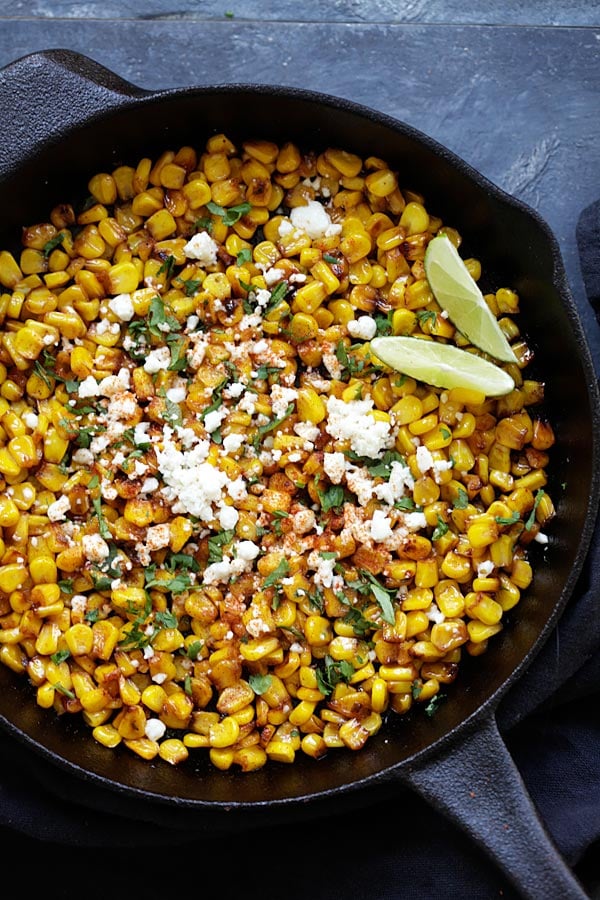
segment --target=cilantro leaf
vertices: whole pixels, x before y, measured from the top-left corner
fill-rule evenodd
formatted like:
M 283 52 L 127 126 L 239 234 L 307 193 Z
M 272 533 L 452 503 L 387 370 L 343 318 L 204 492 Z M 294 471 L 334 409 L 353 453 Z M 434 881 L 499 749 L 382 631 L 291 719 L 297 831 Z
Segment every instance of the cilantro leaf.
M 206 204 L 207 209 L 213 214 L 222 218 L 223 224 L 229 226 L 235 224 L 244 215 L 251 211 L 252 207 L 248 201 L 235 206 L 225 208 L 211 201 Z
M 287 560 L 283 558 L 278 565 L 275 570 L 268 575 L 264 582 L 263 587 L 265 588 L 279 585 L 280 580 L 288 575 L 290 570 Z

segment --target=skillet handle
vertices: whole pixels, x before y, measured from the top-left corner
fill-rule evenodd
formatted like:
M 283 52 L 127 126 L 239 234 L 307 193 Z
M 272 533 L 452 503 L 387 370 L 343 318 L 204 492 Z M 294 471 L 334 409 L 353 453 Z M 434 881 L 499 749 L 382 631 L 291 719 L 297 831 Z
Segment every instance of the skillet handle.
M 560 854 L 540 818 L 517 768 L 505 745 L 492 715 L 491 719 L 478 722 L 464 738 L 450 740 L 442 749 L 442 756 L 437 755 L 402 768 L 398 774 L 403 782 L 467 833 L 498 866 L 523 897 L 529 900 L 583 900 L 589 897 Z
M 56 49 L 25 55 L 0 70 L 0 109 L 10 109 L 9 140 L 0 141 L 0 178 L 12 174 L 35 150 L 38 145 L 48 141 L 58 141 L 64 138 L 72 128 L 96 115 L 151 93 L 132 84 L 84 55 L 68 50 Z

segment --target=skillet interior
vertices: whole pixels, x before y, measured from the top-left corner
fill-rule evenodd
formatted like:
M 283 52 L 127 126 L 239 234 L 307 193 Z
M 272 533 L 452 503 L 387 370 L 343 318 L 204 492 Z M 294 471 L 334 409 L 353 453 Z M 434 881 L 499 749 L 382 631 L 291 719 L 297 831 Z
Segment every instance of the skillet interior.
M 521 295 L 523 312 L 518 321 L 537 357 L 531 369 L 546 381 L 546 409 L 557 433 L 549 490 L 558 508 L 547 549 L 533 554 L 534 583 L 512 615 L 513 624 L 495 638 L 485 656 L 464 662 L 458 678 L 434 717 L 393 717 L 360 753 L 336 751 L 317 763 L 307 757 L 288 767 L 272 765 L 250 775 L 216 772 L 200 755 L 179 768 L 141 761 L 128 752 L 109 751 L 94 742 L 87 728 L 66 717 L 58 721 L 37 706 L 30 687 L 0 665 L 0 719 L 5 718 L 9 731 L 66 771 L 123 796 L 214 814 L 230 807 L 248 813 L 266 806 L 295 807 L 318 806 L 330 796 L 374 785 L 416 756 L 430 751 L 469 719 L 484 714 L 516 680 L 547 637 L 574 588 L 593 530 L 598 494 L 598 414 L 593 366 L 567 286 L 558 248 L 546 225 L 532 211 L 511 199 L 435 142 L 396 121 L 343 101 L 294 90 L 235 85 L 149 94 L 78 125 L 65 127 L 40 143 L 36 153 L 0 183 L 0 247 L 17 249 L 21 226 L 43 220 L 54 203 L 84 199 L 89 175 L 187 144 L 202 146 L 210 133 L 225 131 L 235 142 L 251 137 L 296 141 L 301 147 L 318 149 L 331 145 L 385 158 L 400 174 L 400 185 L 422 191 L 428 209 L 459 229 L 465 239 L 461 253 L 480 257 L 488 284 L 514 286 Z M 41 135 L 49 132 L 44 109 L 33 110 L 33 129 L 38 116 Z

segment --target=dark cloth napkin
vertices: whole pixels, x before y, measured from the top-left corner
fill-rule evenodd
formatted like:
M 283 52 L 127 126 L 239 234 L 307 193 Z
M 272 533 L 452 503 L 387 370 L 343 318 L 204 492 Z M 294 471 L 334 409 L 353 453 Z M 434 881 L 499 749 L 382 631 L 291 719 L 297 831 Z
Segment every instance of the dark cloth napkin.
M 29 751 L 0 736 L 0 857 L 6 867 L 19 854 L 26 853 L 30 861 L 17 877 L 31 897 L 38 886 L 46 900 L 70 899 L 78 892 L 88 900 L 102 900 L 120 885 L 122 891 L 152 898 L 183 890 L 207 896 L 257 898 L 282 896 L 286 900 L 332 900 L 345 897 L 355 900 L 516 900 L 516 893 L 472 841 L 418 797 L 399 786 L 356 812 L 328 816 L 283 827 L 260 829 L 230 837 L 202 835 L 102 812 L 77 801 L 78 788 Z M 595 874 L 588 862 L 600 848 L 600 609 L 599 605 L 600 533 L 597 529 L 574 595 L 553 634 L 527 672 L 504 699 L 498 713 L 498 725 L 531 796 L 556 844 L 589 890 L 598 884 L 600 898 L 600 863 Z M 576 229 L 583 275 L 589 301 L 600 316 L 600 202 L 585 210 Z

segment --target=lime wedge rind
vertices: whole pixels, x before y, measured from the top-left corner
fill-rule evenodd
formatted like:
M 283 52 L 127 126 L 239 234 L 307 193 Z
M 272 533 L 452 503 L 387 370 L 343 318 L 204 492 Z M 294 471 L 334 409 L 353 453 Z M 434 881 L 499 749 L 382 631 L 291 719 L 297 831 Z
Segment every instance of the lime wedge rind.
M 408 336 L 387 336 L 373 338 L 370 343 L 370 348 L 375 357 L 387 366 L 426 384 L 443 389 L 464 388 L 480 391 L 487 397 L 502 396 L 511 392 L 515 386 L 513 379 L 505 370 L 482 357 L 449 344 Z
M 452 323 L 474 346 L 494 358 L 504 362 L 516 362 L 516 357 L 511 347 L 476 282 L 472 277 L 454 245 L 445 235 L 437 235 L 428 243 L 424 261 L 425 273 L 432 291 L 440 307 L 446 311 Z

